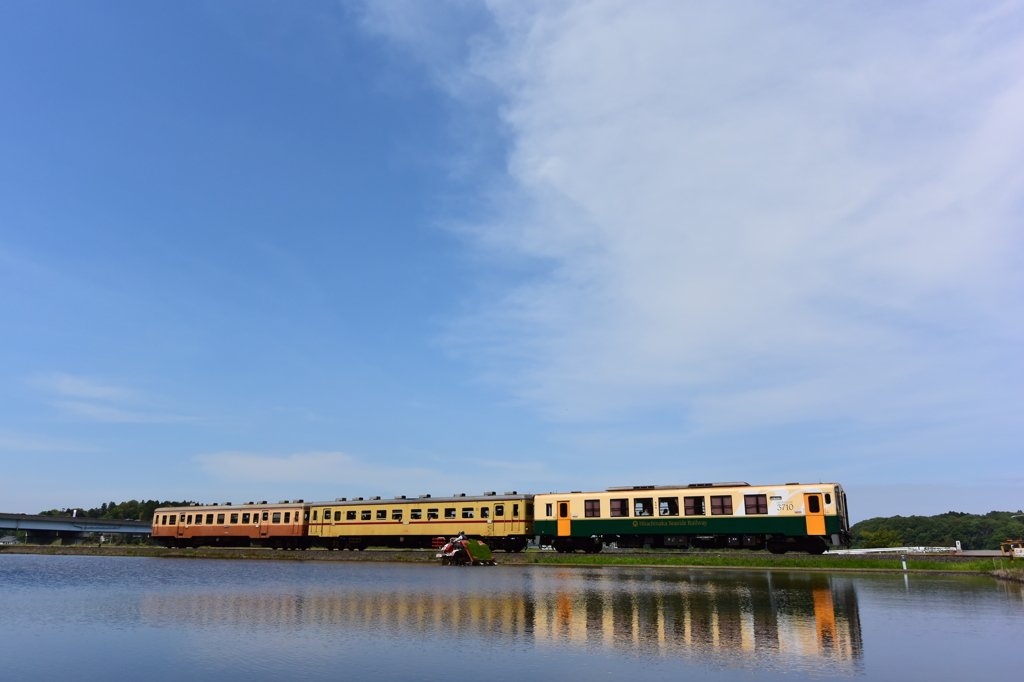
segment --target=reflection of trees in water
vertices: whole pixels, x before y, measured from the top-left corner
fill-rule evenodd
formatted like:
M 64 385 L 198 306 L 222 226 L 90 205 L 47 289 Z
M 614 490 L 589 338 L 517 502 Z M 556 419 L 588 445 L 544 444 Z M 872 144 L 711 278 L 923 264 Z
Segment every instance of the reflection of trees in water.
M 451 594 L 415 592 L 404 589 L 324 591 L 314 588 L 288 593 L 218 593 L 206 595 L 147 594 L 141 615 L 152 621 L 176 621 L 185 625 L 267 629 L 315 629 L 326 636 L 339 628 L 380 636 L 501 638 L 510 643 L 526 640 L 541 644 L 609 647 L 627 653 L 657 653 L 701 658 L 799 656 L 833 664 L 858 662 L 863 655 L 856 593 L 852 581 L 813 573 L 768 573 L 718 574 L 636 570 L 580 572 L 567 570 L 534 574 L 531 579 L 498 593 Z

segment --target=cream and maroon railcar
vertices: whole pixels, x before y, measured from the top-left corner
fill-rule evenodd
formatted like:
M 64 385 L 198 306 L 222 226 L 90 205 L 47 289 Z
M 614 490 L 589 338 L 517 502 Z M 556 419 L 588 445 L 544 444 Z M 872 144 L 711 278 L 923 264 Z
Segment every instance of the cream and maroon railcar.
M 441 498 L 424 495 L 414 498 L 398 497 L 382 500 L 378 497 L 368 498 L 338 498 L 331 502 L 313 502 L 310 507 L 309 534 L 312 541 L 331 549 L 363 549 L 370 545 L 390 547 L 431 547 L 435 538 L 456 536 L 462 530 L 467 536 L 481 539 L 493 549 L 517 552 L 525 548 L 534 533 L 533 522 L 534 510 L 533 495 L 521 495 L 513 491 L 501 495 L 491 492 L 478 496 L 467 497 L 463 494 Z
M 152 538 L 168 547 L 194 547 L 203 545 L 222 546 L 259 546 L 286 549 L 307 549 L 310 543 L 308 535 L 309 504 L 301 500 L 290 501 L 285 500 L 275 504 L 248 502 L 239 506 L 231 503 L 161 508 L 155 511 L 152 529 Z
M 849 546 L 849 525 L 845 494 L 839 484 L 796 484 L 754 486 L 744 483 L 707 483 L 682 486 L 638 486 L 609 488 L 602 492 L 579 492 L 536 495 L 535 529 L 543 544 L 551 544 L 556 550 L 599 552 L 605 543 L 616 543 L 618 547 L 685 548 L 730 548 L 765 549 L 778 554 L 792 550 L 822 553 L 829 546 Z

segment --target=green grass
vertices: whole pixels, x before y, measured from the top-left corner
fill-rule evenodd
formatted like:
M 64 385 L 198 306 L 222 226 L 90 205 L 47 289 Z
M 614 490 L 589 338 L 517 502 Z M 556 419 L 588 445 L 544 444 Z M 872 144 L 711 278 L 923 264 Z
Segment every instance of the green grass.
M 590 555 L 538 555 L 531 557 L 531 563 L 540 564 L 602 565 L 617 566 L 641 565 L 711 567 L 741 567 L 816 568 L 825 570 L 838 568 L 853 569 L 878 569 L 901 570 L 903 566 L 899 560 L 857 559 L 806 556 L 802 557 L 767 556 L 754 558 L 748 557 L 693 556 L 659 557 L 600 556 Z M 907 560 L 907 568 L 914 570 L 979 571 L 991 571 L 993 567 L 990 560 L 983 559 L 978 561 L 962 562 L 924 561 Z

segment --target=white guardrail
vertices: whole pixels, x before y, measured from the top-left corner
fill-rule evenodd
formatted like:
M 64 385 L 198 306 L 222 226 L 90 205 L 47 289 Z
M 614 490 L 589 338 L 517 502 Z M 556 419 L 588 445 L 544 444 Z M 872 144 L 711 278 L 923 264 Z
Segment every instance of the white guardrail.
M 825 554 L 832 555 L 843 555 L 866 554 L 880 553 L 887 554 L 921 554 L 925 553 L 946 554 L 954 554 L 958 551 L 956 547 L 923 547 L 925 546 L 911 547 L 894 547 L 880 548 L 858 549 L 836 550 L 826 551 Z

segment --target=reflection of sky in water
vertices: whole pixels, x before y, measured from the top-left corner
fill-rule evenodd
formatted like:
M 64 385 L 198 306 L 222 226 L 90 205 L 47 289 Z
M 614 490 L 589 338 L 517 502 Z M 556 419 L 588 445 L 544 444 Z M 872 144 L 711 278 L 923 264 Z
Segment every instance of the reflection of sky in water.
M 0 556 L 0 624 L 9 650 L 20 652 L 5 679 L 105 679 L 113 662 L 121 672 L 144 672 L 149 680 L 190 678 L 228 680 L 260 678 L 345 679 L 355 672 L 385 680 L 446 678 L 446 661 L 470 661 L 491 680 L 543 678 L 589 679 L 627 674 L 631 680 L 687 677 L 691 679 L 780 679 L 864 676 L 897 679 L 955 679 L 971 672 L 996 672 L 1000 660 L 985 653 L 1016 649 L 1024 618 L 1021 589 L 984 578 L 938 577 L 867 576 L 662 569 L 566 569 L 550 567 L 446 568 L 431 566 L 272 562 L 182 561 L 115 558 Z M 43 670 L 29 664 L 46 661 Z

